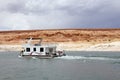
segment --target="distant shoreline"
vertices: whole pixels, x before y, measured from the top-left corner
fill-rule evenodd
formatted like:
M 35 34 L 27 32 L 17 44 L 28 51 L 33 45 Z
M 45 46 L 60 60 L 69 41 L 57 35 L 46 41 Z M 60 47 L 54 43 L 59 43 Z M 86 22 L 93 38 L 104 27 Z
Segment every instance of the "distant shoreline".
M 94 29 L 55 29 L 37 30 L 22 30 L 4 31 L 0 31 L 0 49 L 1 51 L 8 50 L 21 50 L 21 45 L 25 43 L 27 41 L 24 39 L 29 38 L 43 38 L 43 43 L 57 43 L 58 45 L 57 44 L 58 49 L 63 49 L 69 51 L 120 51 L 120 30 L 119 28 L 115 28 L 103 29 L 105 28 L 100 29 L 96 29 L 92 28 Z
M 92 45 L 94 44 L 87 43 L 73 42 L 67 42 L 57 43 L 58 45 L 57 46 L 57 50 L 73 51 L 120 51 L 120 41 L 116 41 L 118 42 L 105 43 L 97 44 Z M 7 45 L 3 44 L 5 45 L 0 45 L 0 51 L 21 51 L 22 49 L 22 45 Z

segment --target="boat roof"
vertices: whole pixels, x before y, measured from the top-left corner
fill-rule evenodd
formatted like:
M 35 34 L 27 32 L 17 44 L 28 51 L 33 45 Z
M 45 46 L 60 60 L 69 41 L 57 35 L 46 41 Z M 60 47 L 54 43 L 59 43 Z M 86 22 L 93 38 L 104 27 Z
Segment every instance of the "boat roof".
M 26 47 L 56 47 L 56 45 L 37 45 L 31 44 L 33 45 L 25 44 L 21 46 Z
M 27 43 L 26 43 L 22 46 L 26 47 L 29 46 L 33 47 L 31 46 L 38 47 L 56 47 L 56 44 L 50 44 L 52 43 L 45 44 L 41 44 L 42 42 L 42 38 L 25 38 L 28 40 Z M 35 40 L 40 40 L 37 44 L 33 44 L 32 41 Z

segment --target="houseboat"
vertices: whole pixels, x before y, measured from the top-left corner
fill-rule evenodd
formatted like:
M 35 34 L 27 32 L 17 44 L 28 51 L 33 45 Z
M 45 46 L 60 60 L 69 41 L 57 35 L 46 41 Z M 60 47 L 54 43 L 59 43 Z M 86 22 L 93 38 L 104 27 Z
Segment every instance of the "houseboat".
M 64 56 L 67 55 L 63 52 L 65 51 L 57 51 L 56 48 L 57 48 L 56 45 L 52 44 L 46 44 L 42 45 L 41 42 L 42 42 L 42 38 L 27 38 L 27 40 L 26 44 L 23 45 L 23 49 L 20 53 L 20 56 L 37 57 L 38 58 L 51 58 Z M 35 40 L 39 40 L 39 42 L 35 43 L 32 42 Z

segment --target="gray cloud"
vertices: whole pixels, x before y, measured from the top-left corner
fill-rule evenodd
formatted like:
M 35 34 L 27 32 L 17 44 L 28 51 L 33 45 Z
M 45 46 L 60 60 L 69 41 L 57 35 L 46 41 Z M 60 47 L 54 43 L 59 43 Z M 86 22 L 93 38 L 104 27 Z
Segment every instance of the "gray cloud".
M 51 0 L 19 0 L 21 1 L 15 0 L 1 0 L 0 3 L 0 29 L 43 29 L 60 28 L 101 28 L 99 27 L 106 28 L 112 28 L 117 27 L 115 28 L 120 28 L 120 22 L 119 24 L 120 18 L 120 1 L 116 0 L 112 1 L 114 0 Z M 3 26 L 7 26 L 5 27 L 3 28 Z

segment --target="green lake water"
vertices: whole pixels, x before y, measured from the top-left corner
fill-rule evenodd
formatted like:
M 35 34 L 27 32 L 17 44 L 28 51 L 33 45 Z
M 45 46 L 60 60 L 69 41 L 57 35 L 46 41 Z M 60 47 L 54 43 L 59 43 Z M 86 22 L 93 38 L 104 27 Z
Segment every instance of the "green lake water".
M 30 58 L 26 58 L 18 56 L 19 52 L 0 52 L 0 80 L 120 80 L 120 52 L 88 52 L 76 51 L 72 51 L 70 52 L 66 52 L 67 56 L 62 57 L 58 58 L 50 59 L 38 59 L 34 57 Z

